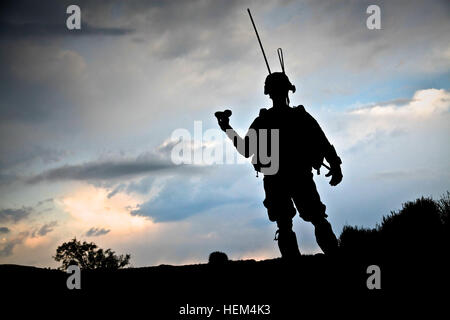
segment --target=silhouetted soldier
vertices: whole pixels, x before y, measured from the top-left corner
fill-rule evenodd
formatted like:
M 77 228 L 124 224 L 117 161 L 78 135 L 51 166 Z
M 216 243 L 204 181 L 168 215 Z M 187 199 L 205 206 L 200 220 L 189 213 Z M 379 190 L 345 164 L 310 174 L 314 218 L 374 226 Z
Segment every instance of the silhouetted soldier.
M 274 105 L 268 109 L 261 109 L 259 115 L 253 122 L 244 140 L 233 130 L 229 123 L 229 116 L 232 112 L 216 114 L 221 129 L 226 132 L 240 153 L 247 157 L 253 156 L 253 162 L 256 172 L 264 172 L 265 165 L 260 161 L 259 146 L 259 140 L 263 137 L 258 129 L 267 129 L 267 140 L 270 140 L 271 129 L 278 129 L 279 137 L 279 164 L 278 171 L 274 174 L 264 176 L 264 187 L 266 196 L 263 202 L 268 211 L 269 219 L 277 223 L 278 228 L 275 238 L 278 244 L 282 257 L 290 259 L 300 256 L 299 250 L 295 233 L 292 229 L 292 220 L 298 210 L 301 218 L 312 223 L 315 227 L 315 235 L 318 244 L 325 254 L 330 255 L 334 254 L 339 246 L 325 212 L 326 207 L 321 201 L 314 182 L 312 168 L 319 170 L 325 157 L 330 166 L 330 171 L 326 176 L 331 176 L 330 184 L 334 186 L 340 183 L 343 177 L 340 168 L 341 160 L 336 153 L 335 149 L 329 142 L 316 120 L 301 105 L 293 108 L 289 106 L 288 90 L 295 92 L 295 89 L 284 72 L 275 72 L 268 75 L 265 81 L 264 93 L 272 99 Z M 252 139 L 248 139 L 252 130 L 256 131 L 258 144 L 256 148 L 248 147 Z M 246 149 L 239 148 L 239 144 L 244 144 Z

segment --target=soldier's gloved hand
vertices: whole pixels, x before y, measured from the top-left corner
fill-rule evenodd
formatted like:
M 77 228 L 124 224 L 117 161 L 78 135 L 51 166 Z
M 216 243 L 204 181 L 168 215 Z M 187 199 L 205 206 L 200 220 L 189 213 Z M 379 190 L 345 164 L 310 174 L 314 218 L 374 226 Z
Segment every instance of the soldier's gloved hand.
M 229 124 L 229 118 L 227 117 L 221 117 L 217 118 L 219 126 L 220 126 L 221 130 L 225 132 L 226 130 L 231 128 L 231 126 Z
M 331 179 L 329 183 L 331 186 L 335 186 L 339 184 L 342 180 L 343 177 L 340 165 L 336 166 L 332 166 L 330 170 L 325 176 L 327 177 L 331 176 Z

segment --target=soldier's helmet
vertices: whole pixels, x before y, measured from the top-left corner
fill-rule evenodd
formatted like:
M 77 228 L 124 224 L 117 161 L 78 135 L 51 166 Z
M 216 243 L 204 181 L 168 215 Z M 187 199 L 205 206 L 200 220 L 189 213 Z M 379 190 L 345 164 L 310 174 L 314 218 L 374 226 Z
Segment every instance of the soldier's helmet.
M 264 88 L 264 94 L 267 95 L 271 94 L 280 95 L 287 94 L 289 90 L 294 93 L 296 90 L 295 86 L 292 84 L 287 76 L 284 72 L 273 72 L 266 77 Z

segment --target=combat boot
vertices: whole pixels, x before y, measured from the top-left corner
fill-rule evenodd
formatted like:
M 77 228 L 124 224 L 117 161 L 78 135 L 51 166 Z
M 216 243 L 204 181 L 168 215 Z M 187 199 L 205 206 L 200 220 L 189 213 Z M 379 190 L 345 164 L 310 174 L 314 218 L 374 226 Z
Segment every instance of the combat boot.
M 335 235 L 332 230 L 331 224 L 324 218 L 314 223 L 316 240 L 319 246 L 322 250 L 327 256 L 335 256 L 338 252 L 338 241 Z
M 294 231 L 290 230 L 277 230 L 274 240 L 278 241 L 278 246 L 283 259 L 290 260 L 294 260 L 298 259 L 301 255 L 298 245 L 296 235 Z

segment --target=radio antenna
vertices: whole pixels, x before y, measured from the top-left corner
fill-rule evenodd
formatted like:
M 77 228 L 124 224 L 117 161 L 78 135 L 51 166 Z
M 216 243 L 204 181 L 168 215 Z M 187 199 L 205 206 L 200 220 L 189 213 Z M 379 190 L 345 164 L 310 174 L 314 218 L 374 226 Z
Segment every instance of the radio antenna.
M 256 26 L 253 19 L 249 8 L 247 8 L 248 13 L 249 15 L 254 29 L 263 55 L 265 61 L 269 74 L 271 74 L 271 71 L 266 57 L 265 52 L 260 39 Z
M 285 73 L 284 60 L 283 51 L 282 53 L 282 48 L 278 48 L 277 51 L 281 67 L 283 73 Z

